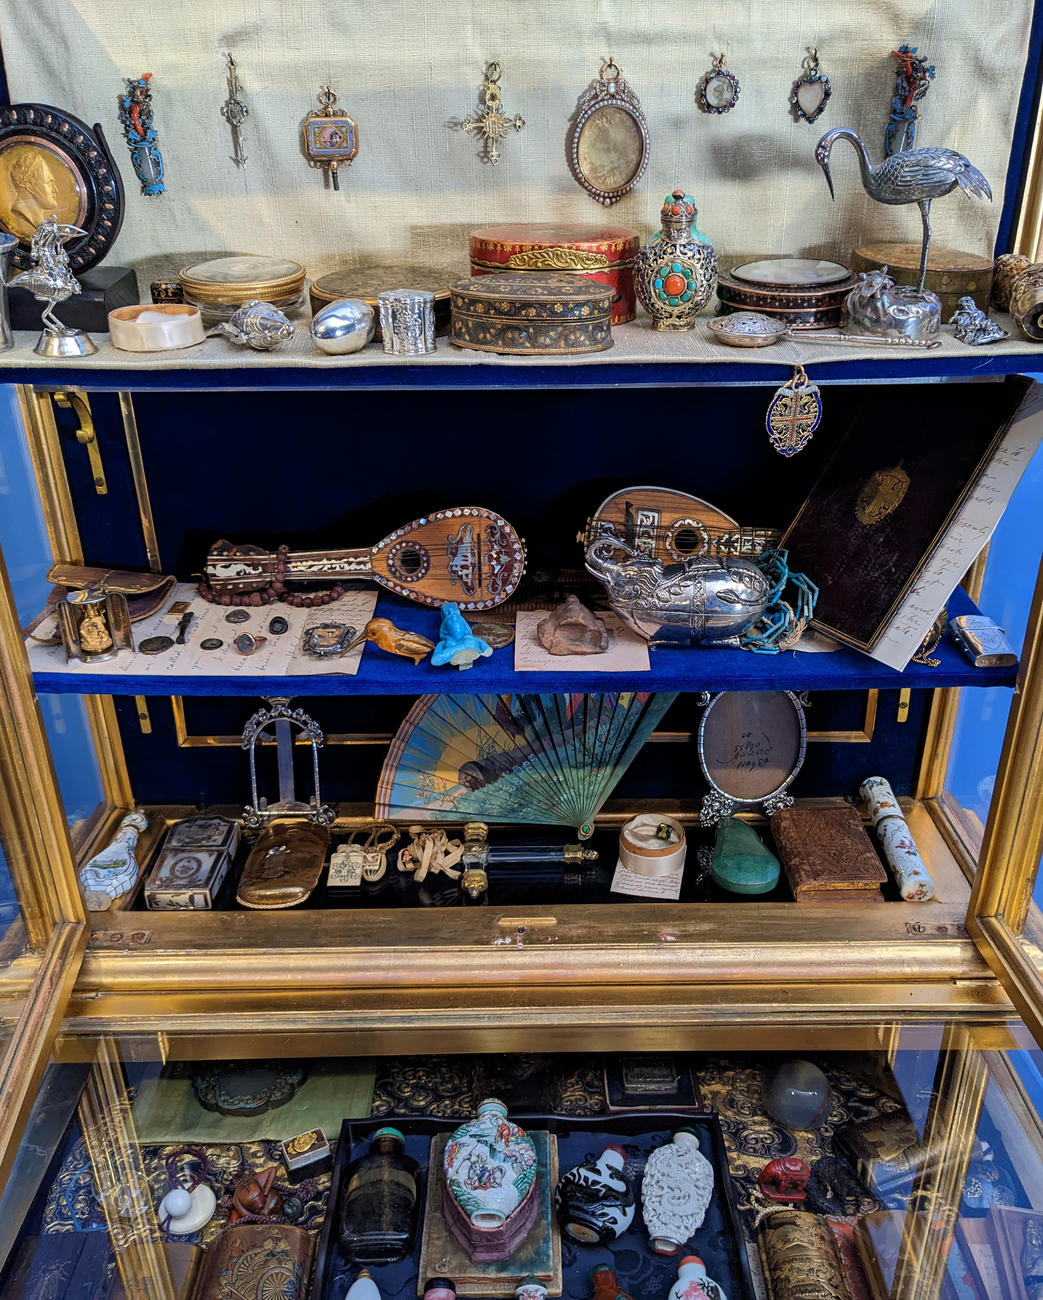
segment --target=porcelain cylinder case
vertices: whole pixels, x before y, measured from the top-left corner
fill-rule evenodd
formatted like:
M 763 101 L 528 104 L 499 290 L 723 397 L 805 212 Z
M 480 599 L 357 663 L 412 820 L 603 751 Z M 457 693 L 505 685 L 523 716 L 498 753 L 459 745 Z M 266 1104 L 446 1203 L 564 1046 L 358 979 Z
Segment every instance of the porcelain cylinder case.
M 680 190 L 676 190 L 664 200 L 661 212 L 662 230 L 653 240 L 642 248 L 637 255 L 635 273 L 637 294 L 645 310 L 652 319 L 654 328 L 666 330 L 687 330 L 694 326 L 697 315 L 713 295 L 717 281 L 717 260 L 712 244 L 695 227 L 697 213 L 692 197 Z

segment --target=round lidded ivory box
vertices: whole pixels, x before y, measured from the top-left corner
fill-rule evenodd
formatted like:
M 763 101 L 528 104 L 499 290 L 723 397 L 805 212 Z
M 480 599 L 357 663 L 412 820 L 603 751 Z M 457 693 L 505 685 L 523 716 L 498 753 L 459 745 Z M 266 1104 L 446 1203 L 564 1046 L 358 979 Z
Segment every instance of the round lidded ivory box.
M 186 348 L 205 341 L 205 332 L 199 308 L 188 304 L 166 303 L 122 307 L 110 312 L 108 318 L 112 344 L 119 349 L 136 352 L 148 352 Z

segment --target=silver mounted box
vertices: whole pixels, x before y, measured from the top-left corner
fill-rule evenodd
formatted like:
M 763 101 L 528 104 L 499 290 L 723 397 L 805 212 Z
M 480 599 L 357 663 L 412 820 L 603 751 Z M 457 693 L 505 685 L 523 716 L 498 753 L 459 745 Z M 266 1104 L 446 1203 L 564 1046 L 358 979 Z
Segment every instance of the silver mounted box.
M 234 859 L 239 845 L 240 827 L 238 823 L 219 816 L 199 816 L 182 820 L 172 826 L 147 878 L 144 890 L 146 905 L 150 910 L 210 910 Z

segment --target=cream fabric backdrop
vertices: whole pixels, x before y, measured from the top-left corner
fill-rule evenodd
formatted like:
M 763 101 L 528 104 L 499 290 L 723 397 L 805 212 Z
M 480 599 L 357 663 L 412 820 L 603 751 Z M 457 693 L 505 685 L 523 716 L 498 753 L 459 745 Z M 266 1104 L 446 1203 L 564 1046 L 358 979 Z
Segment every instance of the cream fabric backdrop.
M 974 253 L 992 253 L 1031 21 L 1029 0 L 545 0 L 468 3 L 464 0 L 180 0 L 135 4 L 122 0 L 0 0 L 0 32 L 12 100 L 50 103 L 103 126 L 127 187 L 127 215 L 111 261 L 136 267 L 143 285 L 196 259 L 229 251 L 273 252 L 299 259 L 313 277 L 342 266 L 401 259 L 466 266 L 468 232 L 479 225 L 510 220 L 612 221 L 652 233 L 663 193 L 680 184 L 695 194 L 702 227 L 728 264 L 747 254 L 805 252 L 845 257 L 856 242 L 880 238 L 920 239 L 919 212 L 878 206 L 864 197 L 853 150 L 841 143 L 834 152 L 835 205 L 813 156 L 815 142 L 829 126 L 853 125 L 879 160 L 894 76 L 893 47 L 917 44 L 939 71 L 924 105 L 917 142 L 957 148 L 987 175 L 997 200 L 991 205 L 953 193 L 933 209 L 935 239 Z M 648 172 L 636 192 L 606 211 L 579 189 L 566 168 L 564 140 L 576 104 L 610 54 L 643 103 L 652 139 Z M 300 124 L 328 79 L 359 126 L 360 153 L 335 194 L 300 155 Z M 124 79 L 153 72 L 155 119 L 166 170 L 167 195 L 143 198 L 117 121 L 116 100 Z M 491 58 L 501 62 L 504 110 L 524 116 L 526 129 L 506 139 L 498 167 L 480 163 L 477 141 L 451 124 L 476 110 L 482 70 Z M 815 125 L 791 120 L 787 96 L 808 45 L 816 45 L 834 95 Z M 722 47 L 743 88 L 737 108 L 725 116 L 704 115 L 695 104 L 696 84 Z M 246 169 L 232 166 L 230 131 L 223 119 L 226 49 L 236 56 L 250 115 L 245 127 Z

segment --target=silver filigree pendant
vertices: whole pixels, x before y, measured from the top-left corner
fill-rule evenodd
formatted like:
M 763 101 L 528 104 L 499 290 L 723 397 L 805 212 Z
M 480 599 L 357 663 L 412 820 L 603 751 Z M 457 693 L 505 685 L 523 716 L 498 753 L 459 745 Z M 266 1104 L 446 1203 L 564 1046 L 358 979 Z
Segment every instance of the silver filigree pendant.
M 796 118 L 813 124 L 823 114 L 831 95 L 831 81 L 820 69 L 817 48 L 810 48 L 802 63 L 802 74 L 794 83 L 789 99 Z
M 811 439 L 821 420 L 822 406 L 820 389 L 808 379 L 803 366 L 794 366 L 794 376 L 774 393 L 766 415 L 766 426 L 771 444 L 778 453 L 788 458 L 800 452 Z

